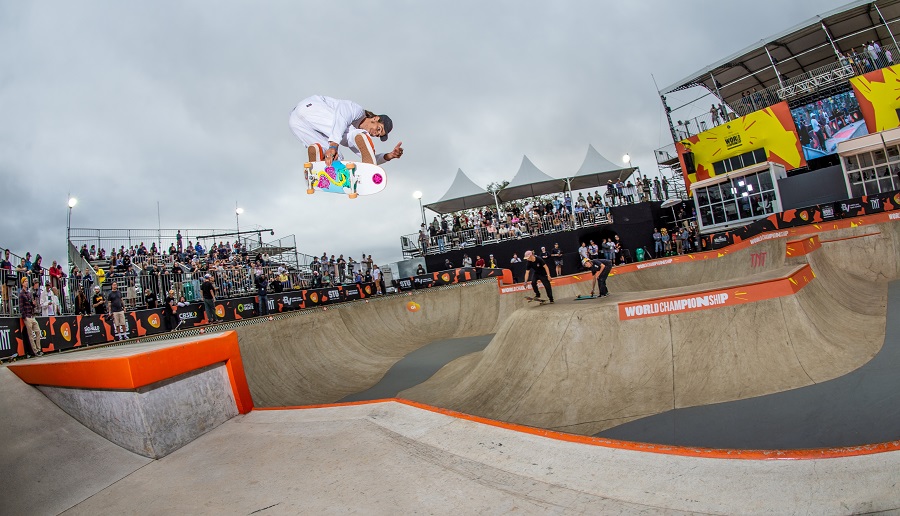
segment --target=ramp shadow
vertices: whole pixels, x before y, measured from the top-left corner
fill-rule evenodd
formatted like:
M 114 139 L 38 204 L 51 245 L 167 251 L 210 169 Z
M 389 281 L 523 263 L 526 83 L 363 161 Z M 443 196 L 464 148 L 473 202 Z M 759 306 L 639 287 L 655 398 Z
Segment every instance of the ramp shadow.
M 383 378 L 373 386 L 368 389 L 342 398 L 339 402 L 363 401 L 395 397 L 399 392 L 415 386 L 427 380 L 441 368 L 450 362 L 458 358 L 471 353 L 481 351 L 490 343 L 495 334 L 489 334 L 482 336 L 439 340 L 426 345 L 419 349 L 408 354 L 390 368 Z
M 885 340 L 883 347 L 871 361 L 848 374 L 825 382 L 784 392 L 742 400 L 673 410 L 629 422 L 597 433 L 597 437 L 671 445 L 739 449 L 796 449 L 834 447 L 848 447 L 900 440 L 900 321 L 900 280 L 889 283 Z

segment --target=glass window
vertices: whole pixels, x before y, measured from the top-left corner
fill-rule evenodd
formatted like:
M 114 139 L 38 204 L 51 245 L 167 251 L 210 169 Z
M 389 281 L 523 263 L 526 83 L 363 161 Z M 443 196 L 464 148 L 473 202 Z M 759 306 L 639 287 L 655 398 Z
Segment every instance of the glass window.
M 769 171 L 764 171 L 760 173 L 759 172 L 760 191 L 769 191 L 774 190 L 773 182 L 772 177 Z
M 762 206 L 767 214 L 775 213 L 777 204 L 774 192 L 771 191 L 762 193 Z
M 900 161 L 900 149 L 897 145 L 887 146 L 887 156 L 889 161 Z
M 710 204 L 719 202 L 722 200 L 718 185 L 714 185 L 708 188 L 709 200 Z
M 878 186 L 878 182 L 875 176 L 874 170 L 870 172 L 872 173 L 866 172 L 864 175 L 865 180 L 864 185 L 865 185 L 866 195 L 871 195 L 875 194 L 880 193 Z
M 745 180 L 747 184 L 747 189 L 751 194 L 755 192 L 760 192 L 759 174 L 751 174 L 753 175 L 746 176 Z M 766 172 L 767 176 L 769 174 Z
M 713 163 L 714 173 L 717 175 L 725 174 L 726 173 L 726 169 L 725 165 L 723 161 Z
M 724 203 L 724 208 L 727 220 L 730 221 L 736 221 L 740 219 L 738 213 L 737 206 L 733 200 Z
M 706 226 L 713 224 L 713 220 L 712 211 L 709 206 L 703 206 L 700 208 L 700 212 L 703 225 Z
M 767 161 L 766 150 L 764 149 L 758 149 L 753 151 L 754 163 L 762 163 Z
M 853 197 L 861 197 L 865 195 L 865 191 L 862 183 L 851 183 L 850 188 L 851 191 L 850 196 Z
M 753 212 L 753 215 L 765 215 L 767 212 L 764 203 L 763 198 L 761 194 L 756 194 L 748 196 L 749 204 Z
M 735 194 L 733 186 L 729 183 L 720 183 L 721 195 L 723 200 L 729 200 L 734 198 Z
M 857 156 L 846 156 L 844 160 L 846 170 L 855 170 L 859 168 L 859 161 Z
M 737 170 L 744 167 L 742 166 L 744 166 L 742 162 L 741 156 L 736 156 L 734 157 L 729 159 L 731 170 Z
M 748 218 L 754 216 L 748 197 L 738 197 L 737 201 L 739 212 L 741 218 Z
M 718 224 L 726 222 L 726 219 L 723 206 L 720 202 L 711 206 L 713 213 L 714 224 Z
M 698 205 L 704 206 L 709 204 L 709 199 L 708 195 L 707 188 L 704 187 L 696 190 L 696 194 L 698 197 Z
M 860 167 L 863 168 L 872 166 L 872 162 L 871 153 L 867 152 L 858 155 Z
M 879 167 L 877 170 L 878 181 L 880 190 L 882 192 L 888 192 L 893 190 L 893 184 L 890 171 L 888 167 Z
M 876 165 L 883 164 L 886 162 L 886 156 L 884 150 L 879 149 L 872 152 L 873 159 Z
M 861 183 L 862 181 L 862 176 L 860 172 L 853 172 L 848 175 L 848 176 L 851 183 Z

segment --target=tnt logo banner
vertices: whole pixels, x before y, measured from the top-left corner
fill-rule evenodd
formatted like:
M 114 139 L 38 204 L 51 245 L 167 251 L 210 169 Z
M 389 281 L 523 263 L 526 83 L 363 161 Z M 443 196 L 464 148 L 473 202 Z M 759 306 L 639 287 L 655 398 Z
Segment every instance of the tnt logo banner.
M 20 318 L 0 318 L 0 358 L 5 358 L 17 354 L 21 355 L 24 351 L 19 349 L 22 343 L 20 331 Z

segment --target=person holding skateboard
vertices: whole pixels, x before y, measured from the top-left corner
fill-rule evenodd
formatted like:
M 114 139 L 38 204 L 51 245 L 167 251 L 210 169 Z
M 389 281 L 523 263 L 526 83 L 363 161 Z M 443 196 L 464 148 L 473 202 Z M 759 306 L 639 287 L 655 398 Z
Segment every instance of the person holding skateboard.
M 541 300 L 541 295 L 538 286 L 538 280 L 542 283 L 546 291 L 550 303 L 554 303 L 553 295 L 550 280 L 550 271 L 548 266 L 544 260 L 534 254 L 531 250 L 525 252 L 524 259 L 526 263 L 525 280 L 526 285 L 531 278 L 531 285 L 534 292 L 535 300 Z
M 386 142 L 393 127 L 392 120 L 386 115 L 376 115 L 352 101 L 336 99 L 319 95 L 315 95 L 302 100 L 292 111 L 289 118 L 289 125 L 293 133 L 308 148 L 308 158 L 310 162 L 325 161 L 329 167 L 335 159 L 342 159 L 339 150 L 341 145 L 348 147 L 361 157 L 362 162 L 378 165 L 401 157 L 403 153 L 402 142 L 398 143 L 390 153 L 376 154 L 371 137 L 377 137 Z
M 584 259 L 582 262 L 583 267 L 590 270 L 593 276 L 592 283 L 591 297 L 594 297 L 593 279 L 597 281 L 598 293 L 599 293 L 598 297 L 604 297 L 610 295 L 606 285 L 607 278 L 612 269 L 613 264 L 610 260 L 604 259 Z

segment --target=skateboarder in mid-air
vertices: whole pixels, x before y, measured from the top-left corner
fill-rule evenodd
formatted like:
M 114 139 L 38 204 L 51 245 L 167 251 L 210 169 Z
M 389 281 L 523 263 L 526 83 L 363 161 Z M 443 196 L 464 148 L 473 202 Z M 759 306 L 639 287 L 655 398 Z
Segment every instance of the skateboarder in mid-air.
M 541 300 L 541 295 L 538 286 L 538 280 L 542 283 L 546 291 L 550 303 L 555 303 L 549 278 L 550 274 L 549 268 L 544 260 L 534 254 L 531 250 L 525 252 L 524 259 L 526 263 L 525 281 L 526 285 L 531 279 L 531 285 L 535 294 L 535 300 Z
M 593 276 L 592 283 L 591 298 L 594 294 L 593 280 L 597 280 L 598 293 L 598 297 L 604 297 L 609 295 L 606 283 L 607 278 L 612 268 L 612 261 L 605 259 L 590 259 L 586 258 L 582 260 L 582 264 L 585 269 L 590 269 Z
M 376 154 L 371 137 L 377 137 L 386 142 L 393 127 L 392 120 L 386 115 L 377 115 L 348 100 L 342 100 L 316 95 L 302 100 L 290 114 L 289 125 L 293 133 L 308 148 L 308 158 L 310 162 L 325 161 L 329 167 L 334 159 L 343 159 L 338 151 L 341 144 L 361 156 L 361 162 L 379 165 L 390 160 L 400 158 L 403 153 L 402 142 L 398 143 L 390 153 Z

